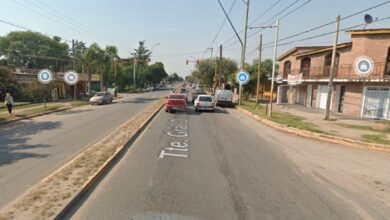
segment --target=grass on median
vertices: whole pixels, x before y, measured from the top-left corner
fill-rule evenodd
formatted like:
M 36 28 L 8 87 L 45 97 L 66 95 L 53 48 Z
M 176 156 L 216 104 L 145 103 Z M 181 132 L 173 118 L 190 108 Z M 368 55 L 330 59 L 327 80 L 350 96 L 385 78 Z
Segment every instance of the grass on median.
M 90 104 L 89 103 L 88 101 L 71 101 L 70 103 L 72 107 L 78 107 L 86 105 Z
M 365 141 L 379 144 L 390 145 L 390 141 L 385 134 L 372 135 L 370 134 L 365 134 L 361 136 L 362 140 Z
M 255 114 L 279 124 L 304 130 L 316 133 L 327 134 L 329 133 L 323 131 L 318 128 L 315 124 L 307 122 L 304 121 L 304 118 L 296 116 L 286 113 L 277 112 L 273 111 L 272 117 L 268 117 L 266 114 L 266 108 L 262 106 L 256 104 L 252 102 L 245 102 L 240 106 L 243 108 Z
M 361 130 L 372 131 L 376 131 L 373 127 L 366 125 L 360 125 L 350 124 L 342 123 L 338 123 L 336 124 L 346 128 L 356 129 Z

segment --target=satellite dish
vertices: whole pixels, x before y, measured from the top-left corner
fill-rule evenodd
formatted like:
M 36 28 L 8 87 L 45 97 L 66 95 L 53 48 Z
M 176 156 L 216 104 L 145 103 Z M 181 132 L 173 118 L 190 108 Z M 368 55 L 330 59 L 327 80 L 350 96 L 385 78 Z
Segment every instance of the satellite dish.
M 365 24 L 369 24 L 373 22 L 373 18 L 370 14 L 366 14 L 364 17 L 364 21 L 367 23 Z

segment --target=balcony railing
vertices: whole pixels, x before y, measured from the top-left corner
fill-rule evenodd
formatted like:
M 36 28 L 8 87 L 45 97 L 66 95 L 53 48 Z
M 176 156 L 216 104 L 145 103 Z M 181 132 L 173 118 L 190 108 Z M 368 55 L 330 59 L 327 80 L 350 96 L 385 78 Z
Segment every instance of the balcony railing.
M 317 79 L 317 80 L 329 78 L 330 72 L 330 67 L 312 67 L 308 68 L 291 70 L 290 73 L 292 75 L 297 75 L 302 73 L 302 79 Z M 344 79 L 351 80 L 364 78 L 355 73 L 353 65 L 339 65 L 336 69 L 334 77 L 336 79 Z M 382 63 L 380 64 L 375 64 L 372 73 L 367 77 L 363 77 L 366 78 L 373 79 L 390 78 L 390 66 L 386 68 L 386 64 Z M 283 76 L 283 79 L 287 79 L 288 74 L 280 72 L 279 75 Z

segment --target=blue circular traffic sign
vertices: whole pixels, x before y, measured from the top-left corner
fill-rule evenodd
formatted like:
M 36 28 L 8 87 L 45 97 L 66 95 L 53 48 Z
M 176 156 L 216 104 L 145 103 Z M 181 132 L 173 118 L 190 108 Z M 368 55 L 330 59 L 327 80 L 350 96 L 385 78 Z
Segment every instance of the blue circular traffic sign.
M 236 77 L 236 81 L 240 84 L 243 85 L 248 83 L 250 79 L 250 77 L 248 73 L 244 71 L 239 71 L 241 72 L 237 73 Z
M 51 71 L 47 69 L 43 69 L 38 72 L 38 78 L 39 82 L 41 82 L 43 84 L 47 84 L 51 82 L 53 78 L 53 75 Z

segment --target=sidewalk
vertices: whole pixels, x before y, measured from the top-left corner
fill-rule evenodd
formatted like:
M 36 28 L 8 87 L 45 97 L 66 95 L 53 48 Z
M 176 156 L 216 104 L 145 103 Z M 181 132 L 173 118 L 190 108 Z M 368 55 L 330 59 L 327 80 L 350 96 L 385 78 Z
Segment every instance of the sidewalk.
M 344 115 L 332 113 L 329 121 L 324 120 L 325 111 L 320 109 L 307 108 L 299 105 L 275 105 L 273 106 L 274 117 L 270 119 L 275 122 L 293 127 L 318 133 L 322 133 L 357 140 L 390 145 L 390 129 L 382 130 L 379 127 L 383 121 L 372 119 L 365 119 L 349 117 Z M 265 117 L 265 106 L 261 106 L 260 109 L 255 110 L 261 115 L 262 113 Z M 254 110 L 254 103 L 246 103 L 246 108 L 252 108 L 252 112 Z
M 32 116 L 50 112 L 53 111 L 57 111 L 67 109 L 84 105 L 88 103 L 89 102 L 77 101 L 72 101 L 70 102 L 53 102 L 55 103 L 50 102 L 46 104 L 46 108 L 45 108 L 43 103 L 35 104 L 28 105 L 17 108 L 13 110 L 12 115 L 8 113 L 7 109 L 1 109 L 0 112 L 0 124 L 6 122 L 20 120 L 24 118 L 32 117 Z

